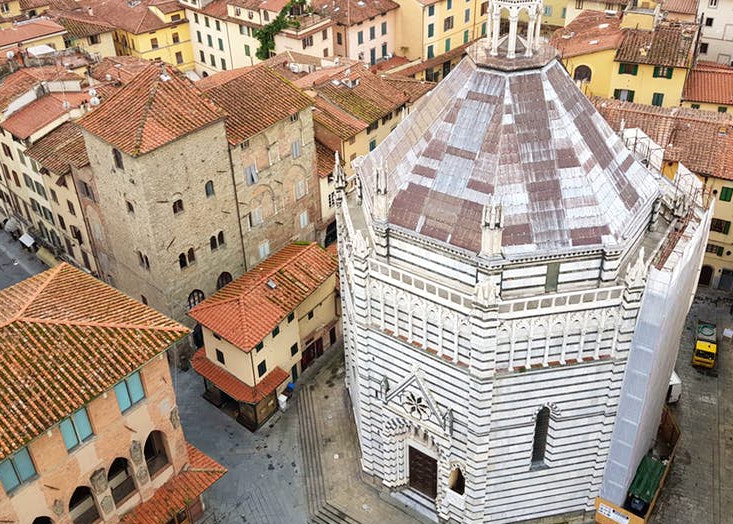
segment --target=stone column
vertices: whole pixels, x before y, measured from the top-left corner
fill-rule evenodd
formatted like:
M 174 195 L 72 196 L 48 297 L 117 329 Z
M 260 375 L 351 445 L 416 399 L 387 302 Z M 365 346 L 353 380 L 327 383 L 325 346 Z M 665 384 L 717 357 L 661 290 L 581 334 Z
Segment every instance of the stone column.
M 533 53 L 535 43 L 534 42 L 534 34 L 536 18 L 536 13 L 532 12 L 529 17 L 527 32 L 525 57 L 531 57 Z
M 538 11 L 536 16 L 535 27 L 535 35 L 533 41 L 534 51 L 538 50 L 540 45 L 540 40 L 541 18 L 542 14 Z
M 518 19 L 518 13 L 515 11 L 511 11 L 509 19 L 509 32 L 508 39 L 507 58 L 511 59 L 515 58 L 516 44 L 517 39 Z
M 489 21 L 491 37 L 491 49 L 490 53 L 493 57 L 498 55 L 498 45 L 500 29 L 500 9 L 497 5 L 492 5 L 492 19 L 493 20 Z

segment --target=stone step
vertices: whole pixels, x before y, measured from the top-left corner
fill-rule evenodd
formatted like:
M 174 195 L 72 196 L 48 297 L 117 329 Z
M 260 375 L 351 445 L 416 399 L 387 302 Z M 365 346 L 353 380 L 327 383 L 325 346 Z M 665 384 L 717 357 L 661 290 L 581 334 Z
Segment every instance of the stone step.
M 320 456 L 320 439 L 310 387 L 306 386 L 298 392 L 298 412 L 299 418 L 300 444 L 304 462 L 303 466 L 306 485 L 306 495 L 310 514 L 316 514 L 325 502 L 325 486 Z
M 339 509 L 330 504 L 326 503 L 317 514 L 313 515 L 310 520 L 310 524 L 361 524 L 360 522 L 350 517 Z
M 435 506 L 435 501 L 431 499 L 419 492 L 413 489 L 406 489 L 391 493 L 392 498 L 398 501 L 403 510 L 422 521 L 425 522 L 438 523 L 438 518 Z

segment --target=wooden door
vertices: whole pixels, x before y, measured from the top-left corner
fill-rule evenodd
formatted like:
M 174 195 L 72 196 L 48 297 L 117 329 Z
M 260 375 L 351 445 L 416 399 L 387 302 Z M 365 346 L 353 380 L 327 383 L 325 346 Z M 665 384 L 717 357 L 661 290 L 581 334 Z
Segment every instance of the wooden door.
M 412 447 L 409 447 L 409 483 L 410 487 L 422 493 L 431 499 L 435 499 L 437 492 L 437 460 L 419 451 Z

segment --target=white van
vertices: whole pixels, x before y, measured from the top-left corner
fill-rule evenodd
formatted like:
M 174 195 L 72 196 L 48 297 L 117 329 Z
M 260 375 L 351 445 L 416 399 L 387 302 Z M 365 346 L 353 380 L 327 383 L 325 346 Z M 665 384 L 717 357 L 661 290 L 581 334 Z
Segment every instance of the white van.
M 667 404 L 672 404 L 678 402 L 682 392 L 682 382 L 680 378 L 674 370 L 673 370 L 670 377 L 666 400 Z

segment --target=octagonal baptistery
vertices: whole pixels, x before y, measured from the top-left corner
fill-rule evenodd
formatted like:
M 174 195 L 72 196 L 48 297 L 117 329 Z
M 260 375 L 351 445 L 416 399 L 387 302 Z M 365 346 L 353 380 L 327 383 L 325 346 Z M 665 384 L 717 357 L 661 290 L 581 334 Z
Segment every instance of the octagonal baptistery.
M 700 185 L 692 175 L 672 182 L 638 162 L 573 83 L 550 47 L 526 37 L 510 50 L 505 37 L 480 41 L 468 49 L 468 55 L 370 155 L 355 160 L 356 184 L 348 184 L 337 166 L 339 240 L 347 386 L 350 392 L 361 448 L 363 469 L 376 483 L 415 511 L 432 513 L 442 522 L 580 522 L 588 518 L 598 495 L 621 505 L 638 463 L 654 440 L 681 329 L 704 250 L 709 213 L 702 205 Z

